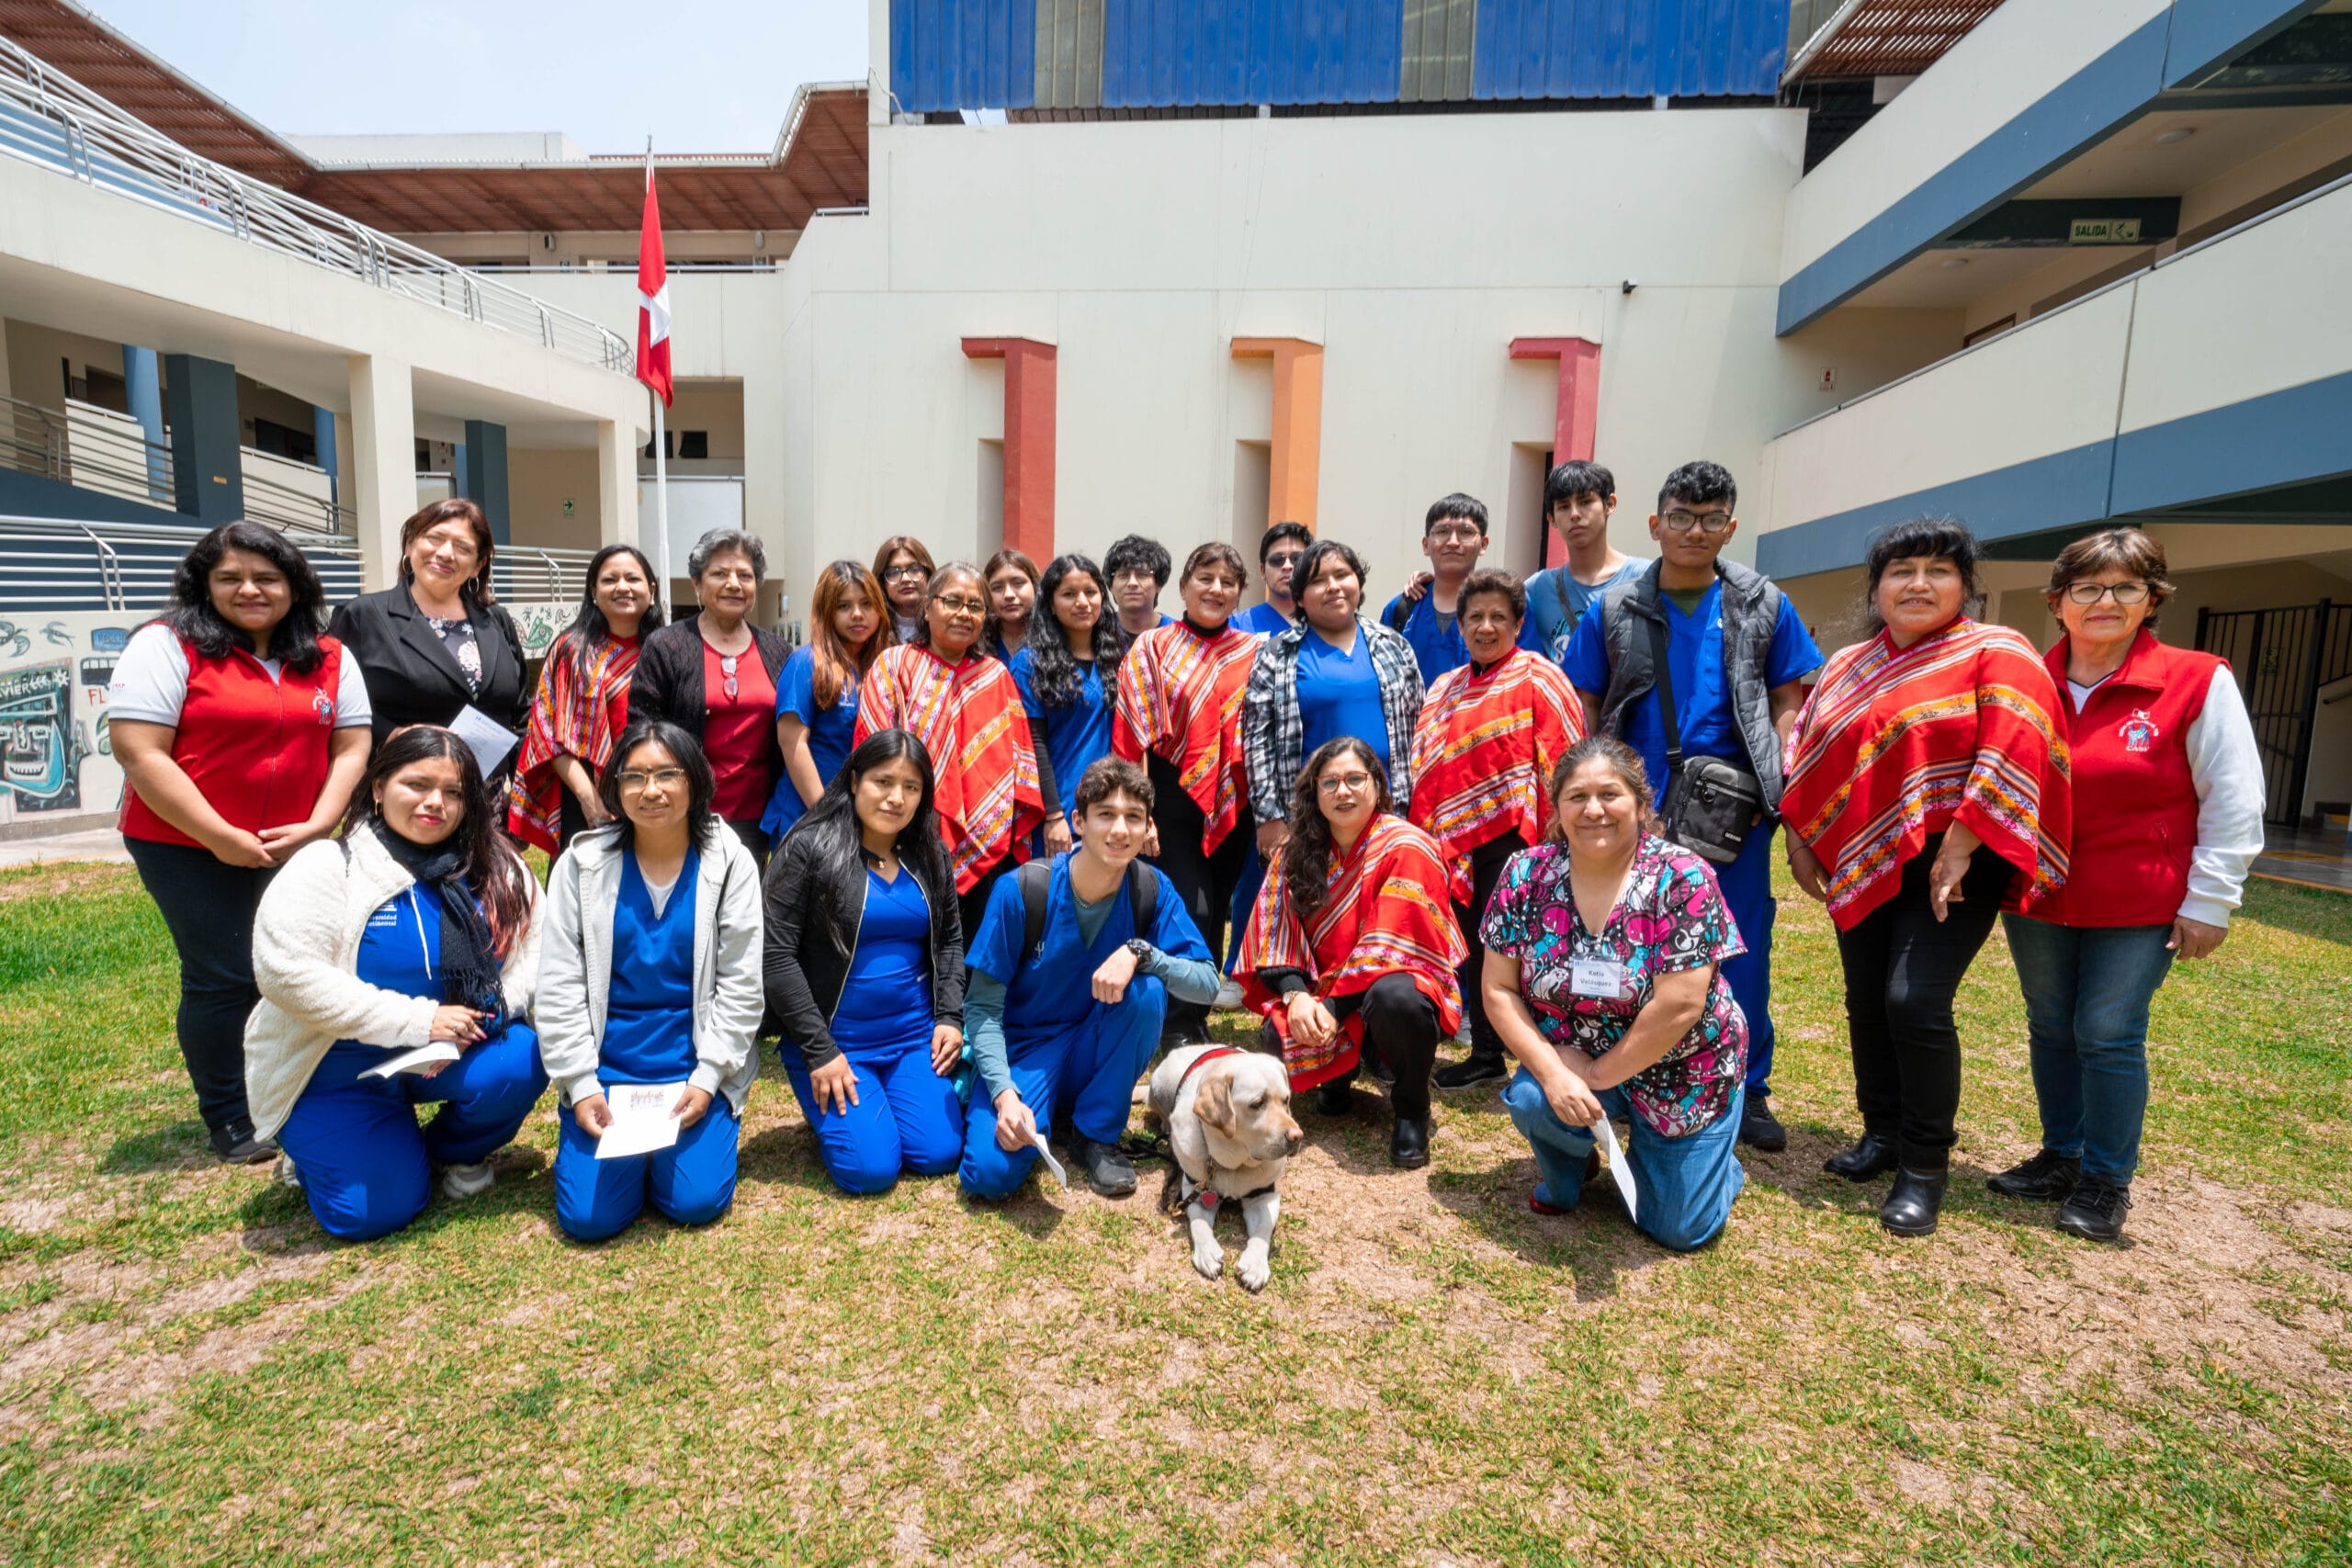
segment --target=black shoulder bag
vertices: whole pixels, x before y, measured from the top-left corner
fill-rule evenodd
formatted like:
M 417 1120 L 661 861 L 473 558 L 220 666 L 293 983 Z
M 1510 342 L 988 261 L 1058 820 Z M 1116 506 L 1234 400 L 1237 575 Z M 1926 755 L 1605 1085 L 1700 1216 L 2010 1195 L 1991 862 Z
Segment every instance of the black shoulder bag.
M 1685 762 L 1668 668 L 1666 631 L 1661 620 L 1649 621 L 1654 664 L 1654 684 L 1659 699 L 1667 748 L 1668 778 L 1661 792 L 1658 812 L 1669 838 L 1701 856 L 1720 864 L 1736 860 L 1762 809 L 1764 795 L 1757 776 L 1725 760 L 1706 756 Z

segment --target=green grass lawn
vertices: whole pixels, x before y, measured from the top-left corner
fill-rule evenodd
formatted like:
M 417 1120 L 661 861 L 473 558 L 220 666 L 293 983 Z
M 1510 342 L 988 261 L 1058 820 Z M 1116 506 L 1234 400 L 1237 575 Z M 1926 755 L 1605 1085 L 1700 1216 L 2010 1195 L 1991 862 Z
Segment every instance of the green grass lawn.
M 2128 1247 L 2099 1250 L 2055 1234 L 2045 1212 L 1992 1199 L 1979 1179 L 2034 1146 L 2019 1001 L 1997 936 L 1966 988 L 1963 1135 L 1942 1234 L 1905 1244 L 1875 1225 L 1876 1195 L 1821 1176 L 1818 1162 L 1854 1129 L 1834 941 L 1818 909 L 1784 892 L 1778 971 L 1784 1155 L 1760 1158 L 1719 1245 L 1676 1258 L 1638 1238 L 1607 1201 L 1548 1220 L 1523 1206 L 1532 1168 L 1488 1088 L 1443 1097 L 1430 1168 L 1391 1173 L 1377 1099 L 1339 1124 L 1308 1116 L 1263 1296 L 1196 1279 L 1148 1163 L 1143 1193 L 1121 1203 L 1035 1190 L 1001 1210 L 966 1204 L 949 1178 L 854 1201 L 828 1189 L 789 1090 L 772 1066 L 753 1093 L 734 1213 L 700 1234 L 650 1221 L 602 1248 L 571 1246 L 551 1228 L 552 1100 L 543 1104 L 483 1198 L 434 1204 L 410 1233 L 368 1247 L 329 1244 L 291 1190 L 209 1163 L 170 1031 L 175 967 L 162 925 L 126 868 L 0 873 L 0 1563 L 1250 1562 L 2307 1563 L 2352 1562 L 2347 1296 L 2352 1291 L 2352 899 L 2260 883 L 2220 956 L 2177 971 L 2159 999 L 2146 1157 Z

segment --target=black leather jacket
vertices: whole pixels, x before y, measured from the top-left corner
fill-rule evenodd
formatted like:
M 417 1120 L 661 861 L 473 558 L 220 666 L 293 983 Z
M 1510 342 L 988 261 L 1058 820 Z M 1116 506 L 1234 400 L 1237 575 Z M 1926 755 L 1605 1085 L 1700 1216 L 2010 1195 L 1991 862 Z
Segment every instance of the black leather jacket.
M 834 921 L 808 919 L 818 873 L 809 838 L 794 831 L 777 848 L 766 873 L 763 977 L 768 1008 L 780 1022 L 786 1051 L 797 1049 L 807 1067 L 820 1067 L 840 1055 L 830 1028 L 854 960 L 866 886 L 861 874 L 855 891 L 859 919 L 838 927 Z M 963 1026 L 964 943 L 957 897 L 952 886 L 937 889 L 919 880 L 931 911 L 930 986 L 934 1021 Z M 914 875 L 913 868 L 902 862 L 902 874 Z

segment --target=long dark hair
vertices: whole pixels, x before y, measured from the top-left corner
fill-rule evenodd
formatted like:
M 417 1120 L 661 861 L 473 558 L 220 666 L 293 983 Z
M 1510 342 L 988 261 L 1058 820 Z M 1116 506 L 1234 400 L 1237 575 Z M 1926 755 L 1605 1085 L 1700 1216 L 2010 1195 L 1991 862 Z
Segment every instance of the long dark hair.
M 192 547 L 174 571 L 171 605 L 157 619 L 177 637 L 191 642 L 205 658 L 225 658 L 233 648 L 254 652 L 251 636 L 224 619 L 213 604 L 209 576 L 231 548 L 265 558 L 287 578 L 291 599 L 286 615 L 272 630 L 268 650 L 288 671 L 306 675 L 317 669 L 324 657 L 319 640 L 326 624 L 325 592 L 313 566 L 303 553 L 276 529 L 240 519 L 216 526 Z
M 631 719 L 614 746 L 598 779 L 598 797 L 614 820 L 600 831 L 612 831 L 624 850 L 634 842 L 634 825 L 622 807 L 619 776 L 630 753 L 648 743 L 662 746 L 687 774 L 689 792 L 687 820 L 690 844 L 701 845 L 714 818 L 715 774 L 702 748 L 692 733 L 666 719 Z
M 665 617 L 654 570 L 645 556 L 634 545 L 611 544 L 598 550 L 587 566 L 580 606 L 565 635 L 582 644 L 583 650 L 614 637 L 609 622 L 596 601 L 596 584 L 603 567 L 614 556 L 626 554 L 635 559 L 647 583 L 649 604 L 638 626 L 640 637 L 662 626 Z
M 1039 572 L 1033 559 L 1021 550 L 1007 547 L 999 549 L 983 565 L 983 597 L 989 606 L 984 617 L 981 645 L 993 650 L 1001 650 L 1002 647 L 1002 622 L 993 604 L 992 580 L 1003 568 L 1012 567 L 1028 578 L 1035 592 L 1041 598 Z M 1033 602 L 1031 624 L 1034 627 L 1039 606 Z
M 1294 785 L 1287 842 L 1284 849 L 1284 886 L 1295 909 L 1303 918 L 1317 910 L 1325 900 L 1332 843 L 1329 825 L 1318 807 L 1318 781 L 1327 766 L 1340 756 L 1351 754 L 1360 759 L 1374 782 L 1374 817 L 1394 810 L 1386 771 L 1366 740 L 1346 734 L 1325 743 L 1308 758 Z
M 460 858 L 460 873 L 481 906 L 492 933 L 493 956 L 504 962 L 528 922 L 531 902 L 530 872 L 500 830 L 489 791 L 470 746 L 447 728 L 415 724 L 394 731 L 378 750 L 355 789 L 337 836 L 346 840 L 363 824 L 390 838 L 395 831 L 381 819 L 375 791 L 405 767 L 423 761 L 444 760 L 455 762 L 459 770 L 462 816 L 447 845 Z
M 897 838 L 896 850 L 902 864 L 912 871 L 929 897 L 954 899 L 954 887 L 933 801 L 935 778 L 932 761 L 921 739 L 910 732 L 895 728 L 877 731 L 856 747 L 817 801 L 786 834 L 785 843 L 806 840 L 812 864 L 810 886 L 799 890 L 809 920 L 823 924 L 838 951 L 847 954 L 852 911 L 862 908 L 866 859 L 854 798 L 856 784 L 865 774 L 888 762 L 903 760 L 912 762 L 922 784 L 917 807 Z M 769 866 L 772 877 L 786 860 L 781 843 Z
M 1065 707 L 1076 702 L 1084 685 L 1063 626 L 1052 611 L 1052 601 L 1060 585 L 1071 573 L 1081 573 L 1094 581 L 1102 604 L 1092 633 L 1091 653 L 1096 671 L 1106 682 L 1113 678 L 1129 643 L 1110 596 L 1104 572 L 1084 554 L 1071 553 L 1056 557 L 1046 569 L 1040 586 L 1038 608 L 1033 613 L 1026 645 L 1032 660 L 1032 691 L 1040 707 Z

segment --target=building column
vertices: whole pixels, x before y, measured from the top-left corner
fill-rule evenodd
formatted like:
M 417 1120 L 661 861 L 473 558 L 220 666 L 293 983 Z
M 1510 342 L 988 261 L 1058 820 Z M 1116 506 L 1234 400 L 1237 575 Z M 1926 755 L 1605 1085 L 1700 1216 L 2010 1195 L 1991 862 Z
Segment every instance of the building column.
M 351 480 L 344 489 L 356 511 L 363 592 L 384 590 L 398 581 L 399 532 L 403 523 L 418 509 L 414 461 L 414 416 L 411 371 L 408 364 L 380 355 L 351 355 L 348 361 L 353 457 Z
M 610 420 L 597 423 L 599 544 L 623 543 L 640 547 L 660 570 L 662 566 L 656 542 L 640 543 L 637 457 L 639 446 L 633 430 Z M 670 563 L 670 570 L 683 570 L 683 560 Z M 665 604 L 671 596 L 665 584 L 662 592 Z
M 1569 460 L 1593 460 L 1595 451 L 1600 347 L 1583 338 L 1517 338 L 1510 342 L 1510 357 L 1514 360 L 1556 359 L 1558 376 L 1552 464 L 1555 467 Z M 1546 516 L 1542 519 L 1544 542 L 1544 563 L 1556 567 L 1566 559 L 1565 546 Z
M 973 359 L 1001 358 L 1005 367 L 1004 411 L 1003 545 L 1043 563 L 1054 558 L 1057 390 L 1056 346 L 1018 338 L 964 338 L 963 354 Z
M 1236 338 L 1230 343 L 1233 358 L 1270 358 L 1272 363 L 1272 383 L 1268 527 L 1285 520 L 1299 522 L 1312 533 L 1317 527 L 1319 462 L 1321 391 L 1323 346 L 1292 338 Z
M 501 423 L 475 420 L 465 422 L 459 493 L 481 505 L 494 540 L 502 545 L 511 542 L 506 427 Z
M 335 413 L 323 406 L 313 405 L 313 433 L 317 464 L 329 477 L 331 496 L 339 510 L 342 504 L 341 478 Z
M 129 411 L 141 425 L 144 438 L 149 444 L 145 463 L 150 498 L 160 504 L 171 504 L 175 499 L 166 468 L 165 452 L 166 434 L 164 414 L 159 357 L 153 349 L 128 344 L 121 345 Z
M 176 510 L 208 527 L 241 518 L 243 513 L 241 434 L 234 366 L 187 355 L 170 355 L 164 360 L 170 404 L 169 426 Z

